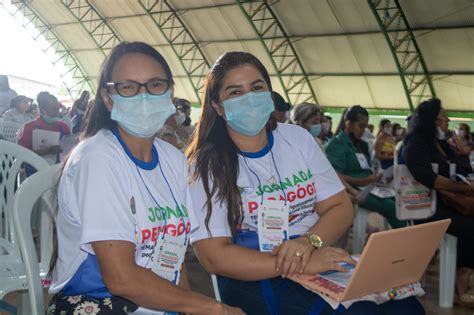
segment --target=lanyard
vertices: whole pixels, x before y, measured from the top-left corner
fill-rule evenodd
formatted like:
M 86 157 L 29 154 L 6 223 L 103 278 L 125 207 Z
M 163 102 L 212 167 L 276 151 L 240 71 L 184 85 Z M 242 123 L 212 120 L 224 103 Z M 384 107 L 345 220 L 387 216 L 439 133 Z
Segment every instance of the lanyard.
M 182 224 L 183 222 L 184 229 L 184 233 L 185 237 L 184 244 L 188 243 L 187 242 L 186 224 L 183 213 L 176 199 L 169 183 L 164 173 L 158 156 L 158 165 L 161 173 L 167 185 L 179 213 Z M 153 195 L 146 184 L 142 176 L 142 175 L 137 166 L 136 165 L 136 169 L 138 174 L 149 195 L 153 200 L 162 214 L 162 216 L 164 219 L 164 228 L 162 238 L 163 240 L 165 237 L 167 226 L 166 211 L 163 210 L 163 209 Z
M 132 156 L 126 144 L 121 137 L 117 129 L 111 129 L 111 131 L 117 139 L 120 144 L 135 164 L 136 169 L 139 176 L 148 193 L 153 200 L 160 211 L 164 220 L 164 228 L 162 238 L 163 240 L 165 236 L 167 224 L 166 213 L 155 198 L 151 192 L 146 184 L 138 167 L 135 161 L 136 158 Z M 186 224 L 183 213 L 177 201 L 169 183 L 163 171 L 160 161 L 158 152 L 153 143 L 153 148 L 156 152 L 157 160 L 157 164 L 170 192 L 175 203 L 180 216 L 181 222 L 183 223 L 185 236 L 184 239 L 184 243 L 186 246 L 188 236 L 186 232 Z M 135 203 L 134 196 L 130 201 L 130 206 L 134 220 L 135 225 L 135 229 L 137 229 L 137 224 Z
M 283 193 L 285 205 L 285 207 L 287 203 L 287 199 L 285 190 L 283 186 L 280 174 L 276 164 L 274 156 L 272 150 L 268 148 L 268 144 L 267 146 L 268 150 L 270 153 L 273 164 L 278 176 L 280 187 Z M 262 188 L 261 181 L 259 177 L 256 172 L 252 169 L 250 167 L 247 161 L 247 159 L 244 155 L 244 162 L 249 170 L 257 179 L 259 187 L 262 189 L 261 204 L 263 204 L 264 196 L 263 198 L 264 192 Z

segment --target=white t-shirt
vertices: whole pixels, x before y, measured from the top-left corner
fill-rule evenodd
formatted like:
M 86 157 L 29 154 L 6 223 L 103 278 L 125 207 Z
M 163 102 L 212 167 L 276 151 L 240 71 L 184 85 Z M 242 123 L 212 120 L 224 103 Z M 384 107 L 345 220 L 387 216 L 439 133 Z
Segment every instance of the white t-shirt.
M 159 163 L 153 167 L 153 162 L 145 163 L 141 161 L 134 162 L 110 130 L 101 130 L 94 136 L 80 143 L 73 151 L 66 164 L 60 181 L 58 193 L 59 211 L 57 221 L 57 230 L 59 253 L 58 260 L 49 293 L 57 293 L 68 283 L 89 254 L 94 254 L 91 242 L 106 240 L 118 240 L 131 242 L 136 246 L 135 259 L 137 265 L 151 269 L 153 254 L 156 246 L 160 246 L 165 225 L 167 234 L 181 236 L 183 243 L 187 240 L 185 231 L 190 232 L 190 217 L 193 213 L 187 179 L 188 170 L 186 159 L 182 153 L 166 142 L 156 139 L 154 145 L 158 153 Z M 181 216 L 169 188 L 168 182 L 181 211 Z M 166 215 L 159 211 L 158 205 L 165 211 Z M 160 164 L 165 176 L 160 172 Z M 151 312 L 156 315 L 162 312 Z M 136 215 L 131 211 L 134 207 Z
M 237 184 L 241 189 L 244 216 L 241 226 L 242 230 L 257 231 L 258 209 L 263 198 L 284 200 L 285 194 L 290 206 L 289 231 L 290 236 L 303 234 L 316 224 L 319 218 L 315 208 L 315 203 L 326 199 L 345 189 L 329 162 L 309 132 L 299 126 L 293 125 L 279 124 L 269 137 L 269 146 L 258 153 L 240 153 L 238 157 L 239 161 L 239 172 Z M 202 181 L 198 180 L 191 185 L 191 192 L 195 213 L 193 217 L 199 221 L 192 221 L 191 242 L 209 238 L 205 223 L 207 211 L 205 194 Z M 209 227 L 212 237 L 231 237 L 231 232 L 227 218 L 227 205 L 225 201 L 221 203 L 213 196 L 212 213 L 209 223 Z M 212 189 L 212 178 L 209 182 Z M 278 185 L 281 179 L 282 185 Z M 284 192 L 280 187 L 284 188 Z

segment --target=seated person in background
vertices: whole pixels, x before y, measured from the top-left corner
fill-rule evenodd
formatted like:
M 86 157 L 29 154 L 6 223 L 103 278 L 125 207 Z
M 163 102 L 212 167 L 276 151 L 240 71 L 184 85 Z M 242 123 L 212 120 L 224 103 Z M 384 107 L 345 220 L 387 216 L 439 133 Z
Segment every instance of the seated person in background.
M 273 96 L 274 103 L 275 109 L 275 119 L 280 123 L 285 123 L 290 120 L 290 111 L 291 107 L 280 94 L 274 91 L 272 92 Z
M 59 120 L 63 122 L 68 126 L 69 130 L 72 130 L 73 125 L 71 117 L 69 115 L 69 108 L 68 108 L 60 102 L 59 103 Z
M 396 123 L 392 124 L 392 136 L 394 139 L 396 143 L 397 143 L 402 140 L 403 140 L 404 133 L 404 129 L 402 127 L 399 123 Z
M 332 119 L 331 117 L 326 115 L 322 115 L 321 126 L 322 129 L 319 137 L 322 141 L 324 145 L 325 144 L 333 137 L 333 134 L 331 130 L 332 128 Z
M 369 116 L 368 111 L 361 106 L 357 105 L 349 108 L 341 119 L 341 122 L 338 128 L 339 132 L 328 144 L 326 148 L 326 153 L 329 160 L 334 168 L 343 179 L 352 186 L 358 187 L 378 183 L 383 175 L 371 175 L 371 170 L 368 148 L 368 144 L 361 140 L 362 135 L 367 127 Z M 405 227 L 407 222 L 396 219 L 396 212 L 395 203 L 393 198 L 379 198 L 370 194 L 360 204 L 360 206 L 371 211 L 375 211 L 385 217 L 393 228 Z
M 302 272 L 314 274 L 329 270 L 347 271 L 338 262 L 355 263 L 343 249 L 331 247 L 346 231 L 351 225 L 353 212 L 351 203 L 334 170 L 312 137 L 306 130 L 294 125 L 277 123 L 273 113 L 275 109 L 272 96 L 271 80 L 263 64 L 254 56 L 245 52 L 227 52 L 219 58 L 208 73 L 204 90 L 202 114 L 192 141 L 187 151 L 192 177 L 191 192 L 195 213 L 191 218 L 191 241 L 201 263 L 208 272 L 217 274 L 220 295 L 224 303 L 242 308 L 248 315 L 273 314 L 299 315 L 332 313 L 332 309 L 320 296 L 285 278 L 293 273 Z M 380 305 L 370 302 L 358 302 L 350 306 L 344 314 L 423 314 L 422 306 L 413 297 L 404 300 L 387 302 Z M 272 250 L 266 245 L 271 233 L 266 233 L 259 222 L 268 216 L 267 208 L 271 203 L 279 218 L 275 222 L 287 222 L 286 241 L 282 233 L 277 235 L 277 243 L 283 242 Z
M 450 180 L 450 162 L 454 156 L 452 152 L 441 147 L 439 140 L 443 135 L 443 126 L 447 124 L 447 119 L 439 99 L 432 99 L 419 104 L 412 118 L 413 122 L 412 130 L 406 137 L 402 151 L 403 159 L 410 172 L 417 181 L 432 189 L 449 191 L 464 194 L 468 192 L 474 192 L 474 183 L 467 185 L 463 183 L 457 183 Z M 449 218 L 452 220 L 447 232 L 457 237 L 457 265 L 456 290 L 458 302 L 474 307 L 474 217 L 461 214 L 444 201 L 438 193 L 436 212 L 434 216 L 420 222 L 427 222 Z M 437 164 L 438 168 L 437 174 L 433 171 L 432 163 Z
M 62 151 L 60 145 L 53 145 L 46 148 L 38 149 L 33 149 L 33 131 L 39 129 L 49 131 L 60 132 L 60 137 L 70 134 L 70 129 L 65 123 L 60 120 L 60 106 L 56 97 L 46 92 L 40 92 L 37 97 L 38 104 L 40 113 L 39 117 L 25 124 L 19 135 L 19 144 L 33 151 L 39 155 L 47 158 L 48 162 L 52 164 L 59 162 L 59 155 Z
M 3 115 L 3 120 L 17 123 L 22 125 L 35 118 L 31 114 L 27 112 L 30 106 L 32 99 L 22 95 L 19 95 L 12 99 L 10 109 L 6 111 Z
M 394 161 L 395 140 L 392 134 L 392 126 L 390 120 L 386 119 L 382 119 L 379 125 L 379 129 L 374 145 L 375 158 L 379 160 L 381 165 L 382 169 L 386 169 L 393 165 Z
M 322 140 L 319 137 L 321 133 L 321 122 L 322 114 L 319 106 L 311 103 L 303 103 L 295 106 L 291 113 L 291 119 L 292 123 L 297 125 L 307 130 L 313 137 L 323 151 L 324 151 L 324 148 Z
M 448 143 L 451 147 L 457 157 L 456 163 L 459 168 L 459 173 L 464 174 L 468 174 L 473 172 L 470 161 L 470 152 L 474 149 L 473 142 L 471 137 L 469 125 L 464 123 L 460 123 L 452 136 L 448 139 Z
M 291 115 L 293 123 L 302 127 L 308 131 L 312 135 L 319 146 L 324 153 L 325 149 L 321 139 L 318 137 L 318 133 L 323 131 L 321 127 L 323 124 L 319 124 L 321 117 L 325 117 L 321 113 L 319 105 L 308 103 L 303 103 L 295 106 L 292 111 Z M 352 202 L 355 203 L 357 202 L 357 196 L 359 191 L 350 185 L 341 177 L 339 177 L 347 192 Z
M 194 125 L 192 125 L 192 120 L 190 116 L 191 115 L 191 111 L 192 109 L 191 104 L 188 100 L 180 98 L 174 98 L 173 101 L 174 105 L 176 106 L 177 110 L 185 114 L 185 119 L 182 125 L 190 137 L 193 134 L 194 130 Z
M 0 116 L 1 118 L 2 114 L 10 108 L 11 100 L 15 98 L 17 95 L 16 91 L 10 88 L 8 76 L 4 75 L 0 75 Z
M 72 134 L 78 133 L 82 130 L 85 114 L 88 106 L 90 94 L 89 91 L 82 91 L 80 96 L 73 104 L 68 114 L 71 119 L 72 123 Z
M 367 128 L 373 136 L 374 133 L 374 125 L 372 124 L 368 124 Z
M 404 143 L 404 139 L 406 138 L 406 134 L 412 131 L 412 115 L 410 115 L 405 118 L 406 124 L 406 128 L 402 128 L 402 132 L 403 134 L 401 138 L 401 142 L 400 140 L 395 147 L 394 156 L 394 164 L 405 164 L 402 155 L 401 155 Z
M 189 141 L 190 134 L 188 133 L 188 129 L 182 124 L 186 121 L 186 116 L 182 109 L 178 109 L 175 103 L 176 112 L 167 119 L 163 127 L 158 131 L 157 136 L 158 138 L 171 144 L 175 147 L 184 152 L 186 148 Z

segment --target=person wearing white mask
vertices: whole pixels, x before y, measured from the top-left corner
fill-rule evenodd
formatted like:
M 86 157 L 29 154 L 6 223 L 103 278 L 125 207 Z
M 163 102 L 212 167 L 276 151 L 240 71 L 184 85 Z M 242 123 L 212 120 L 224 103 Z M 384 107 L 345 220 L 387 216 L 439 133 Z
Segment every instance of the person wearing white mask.
M 11 102 L 10 109 L 5 112 L 2 117 L 4 121 L 9 121 L 17 123 L 23 125 L 27 122 L 32 120 L 35 118 L 31 114 L 27 112 L 30 106 L 32 99 L 22 95 L 14 97 Z
M 243 314 L 239 309 L 231 308 L 190 290 L 183 261 L 189 237 L 190 218 L 193 214 L 188 187 L 186 159 L 182 153 L 167 143 L 155 138 L 155 134 L 176 110 L 170 99 L 174 81 L 168 63 L 152 46 L 138 42 L 122 42 L 114 48 L 104 62 L 94 103 L 90 110 L 81 142 L 74 148 L 63 168 L 58 187 L 57 250 L 51 265 L 52 283 L 48 292 L 53 295 L 46 314 L 171 314 L 180 313 L 205 314 Z
M 59 155 L 62 151 L 60 144 L 46 145 L 45 147 L 33 148 L 33 134 L 35 130 L 44 130 L 59 133 L 59 139 L 70 134 L 70 129 L 64 122 L 60 120 L 60 106 L 56 97 L 47 92 L 41 92 L 37 95 L 37 99 L 40 115 L 39 117 L 25 124 L 19 135 L 19 144 L 33 151 L 37 154 L 44 157 L 50 164 L 59 163 Z
M 345 250 L 331 247 L 346 231 L 352 223 L 353 211 L 351 202 L 335 172 L 310 133 L 303 128 L 290 124 L 277 123 L 274 114 L 275 108 L 270 77 L 262 63 L 250 53 L 235 51 L 221 55 L 206 76 L 201 117 L 187 152 L 192 177 L 191 192 L 195 214 L 192 219 L 191 241 L 201 263 L 207 271 L 217 275 L 220 295 L 223 302 L 241 308 L 249 314 L 286 314 L 299 315 L 332 313 L 332 309 L 322 298 L 286 277 L 298 272 L 317 273 L 329 270 L 347 271 L 338 262 L 355 263 Z M 370 302 L 354 303 L 343 314 L 422 314 L 422 307 L 414 298 L 380 305 Z
M 183 152 L 186 148 L 189 141 L 190 133 L 189 135 L 188 129 L 183 125 L 186 120 L 186 114 L 180 109 L 176 107 L 176 112 L 167 119 L 163 127 L 158 131 L 157 136 L 158 138 L 171 144 Z
M 286 102 L 284 98 L 278 93 L 274 91 L 272 93 L 274 101 L 275 109 L 274 115 L 276 120 L 280 123 L 284 123 L 289 122 L 291 118 L 291 114 L 290 110 L 291 108 L 290 104 Z
M 389 119 L 382 119 L 379 124 L 379 131 L 377 135 L 376 139 L 374 143 L 374 148 L 375 158 L 380 161 L 380 165 L 382 169 L 386 169 L 393 165 L 394 161 L 394 154 L 396 143 L 394 138 L 392 135 L 392 125 Z
M 305 129 L 313 136 L 315 140 L 324 152 L 324 146 L 322 141 L 320 137 L 322 130 L 321 120 L 322 118 L 322 114 L 319 106 L 315 104 L 309 103 L 303 103 L 295 106 L 291 113 L 291 122 Z
M 333 136 L 334 135 L 332 131 L 332 117 L 327 115 L 323 115 L 322 117 L 321 124 L 323 140 L 324 143 L 327 143 Z
M 460 173 L 464 174 L 468 174 L 473 172 L 470 161 L 470 154 L 473 149 L 474 151 L 474 146 L 471 138 L 470 129 L 469 125 L 464 123 L 460 123 L 456 129 L 454 134 L 449 138 L 448 142 L 457 157 L 457 164 L 460 169 Z

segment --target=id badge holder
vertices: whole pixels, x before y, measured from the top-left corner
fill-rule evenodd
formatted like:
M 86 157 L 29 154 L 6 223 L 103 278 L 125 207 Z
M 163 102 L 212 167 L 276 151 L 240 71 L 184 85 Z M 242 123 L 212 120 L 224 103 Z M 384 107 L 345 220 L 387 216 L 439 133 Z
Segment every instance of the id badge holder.
M 365 155 L 362 153 L 356 153 L 356 156 L 358 160 L 359 164 L 361 168 L 361 169 L 366 170 L 370 169 L 370 167 L 367 160 Z
M 152 271 L 161 277 L 168 280 L 174 284 L 178 284 L 180 276 L 180 271 L 185 255 L 187 246 L 184 242 L 183 238 L 178 237 L 174 236 L 166 235 L 164 239 L 161 243 L 157 244 L 157 248 L 155 248 L 155 253 L 153 261 Z
M 283 241 L 288 239 L 289 219 L 289 205 L 285 205 L 285 201 L 275 200 L 264 200 L 263 204 L 259 207 L 258 216 L 258 226 L 259 246 L 261 252 L 271 252 L 276 247 L 280 245 Z

